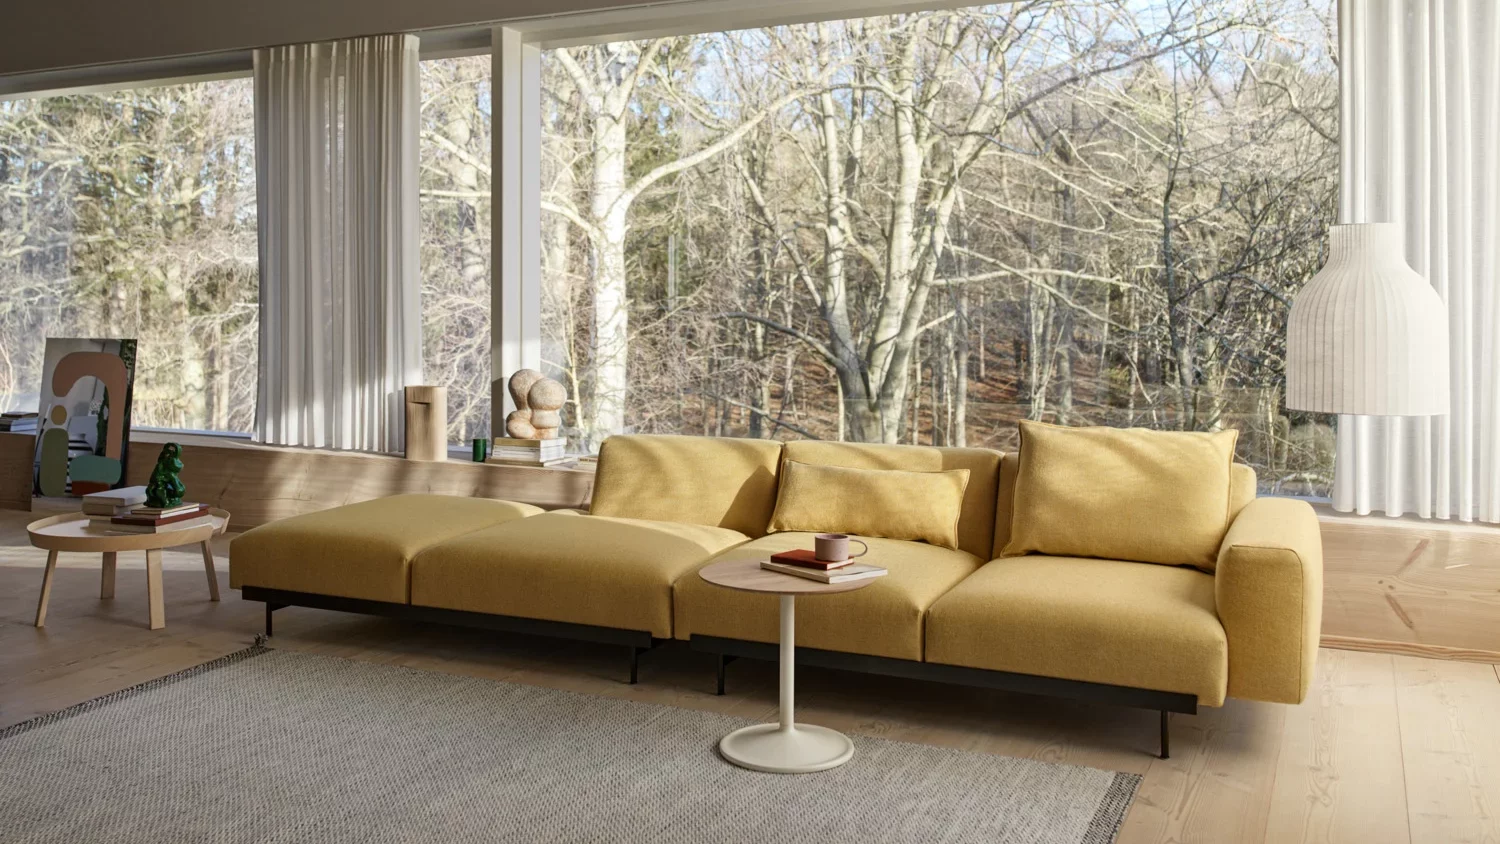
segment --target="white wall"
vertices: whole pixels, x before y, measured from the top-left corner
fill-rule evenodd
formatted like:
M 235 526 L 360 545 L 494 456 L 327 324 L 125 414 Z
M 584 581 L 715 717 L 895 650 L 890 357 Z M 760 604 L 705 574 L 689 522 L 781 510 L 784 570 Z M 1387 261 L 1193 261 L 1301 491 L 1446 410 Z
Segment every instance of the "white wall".
M 536 17 L 641 4 L 639 0 L 0 0 L 5 9 L 0 15 L 0 75 L 105 63 L 139 60 L 344 37 Z

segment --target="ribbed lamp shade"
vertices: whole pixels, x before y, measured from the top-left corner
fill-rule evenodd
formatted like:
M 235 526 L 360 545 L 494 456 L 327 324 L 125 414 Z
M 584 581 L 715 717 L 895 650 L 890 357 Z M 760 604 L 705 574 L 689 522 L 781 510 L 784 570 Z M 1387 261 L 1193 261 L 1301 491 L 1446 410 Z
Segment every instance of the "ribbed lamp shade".
M 1397 223 L 1333 225 L 1328 263 L 1295 298 L 1289 317 L 1286 372 L 1288 409 L 1328 413 L 1386 416 L 1425 416 L 1449 413 L 1449 349 L 1447 308 L 1434 288 L 1406 264 L 1402 250 L 1403 232 Z

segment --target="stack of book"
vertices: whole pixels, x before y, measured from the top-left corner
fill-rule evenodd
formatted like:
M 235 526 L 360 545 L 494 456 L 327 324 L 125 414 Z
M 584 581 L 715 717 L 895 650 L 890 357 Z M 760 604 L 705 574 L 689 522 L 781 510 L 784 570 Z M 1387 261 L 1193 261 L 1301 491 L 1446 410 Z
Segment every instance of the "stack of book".
M 816 559 L 814 551 L 805 548 L 772 555 L 770 559 L 762 562 L 760 568 L 830 584 L 867 579 L 887 575 L 887 569 L 869 564 L 857 563 L 851 559 L 840 561 L 823 561 Z
M 38 414 L 34 412 L 23 412 L 17 411 L 0 414 L 0 431 L 19 433 L 36 433 L 38 426 Z
M 494 438 L 491 444 L 490 455 L 486 461 L 488 463 L 545 467 L 573 465 L 576 461 L 566 456 L 566 439 L 534 439 Z
M 147 498 L 145 486 L 134 486 L 89 494 L 82 497 L 82 512 L 96 520 L 101 519 L 106 520 L 118 516 L 128 516 L 134 507 L 143 506 Z
M 92 526 L 113 532 L 126 533 L 155 533 L 171 530 L 180 530 L 214 522 L 205 504 L 186 503 L 170 508 L 154 508 L 145 506 L 146 496 L 145 487 L 131 487 L 83 496 L 83 511 L 90 518 Z
M 133 508 L 128 515 L 112 517 L 106 526 L 108 530 L 125 533 L 156 533 L 179 530 L 213 524 L 213 519 L 206 504 L 185 503 L 174 508 L 153 508 L 141 506 Z

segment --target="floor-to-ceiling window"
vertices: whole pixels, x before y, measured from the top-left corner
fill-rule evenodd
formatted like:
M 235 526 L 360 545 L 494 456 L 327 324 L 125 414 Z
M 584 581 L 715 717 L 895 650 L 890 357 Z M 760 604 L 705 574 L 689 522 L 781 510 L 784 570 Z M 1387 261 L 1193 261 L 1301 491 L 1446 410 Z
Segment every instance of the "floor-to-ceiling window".
M 233 432 L 251 431 L 254 422 L 258 344 L 258 293 L 252 88 L 249 80 L 222 80 L 0 102 L 0 402 L 5 410 L 36 410 L 46 337 L 135 338 L 139 344 L 132 413 L 135 425 Z
M 448 441 L 456 443 L 490 435 L 491 147 L 491 58 L 487 55 L 429 60 L 421 64 L 420 151 L 424 381 L 448 388 Z
M 1240 428 L 1240 457 L 1258 468 L 1265 491 L 1323 494 L 1332 478 L 1331 420 L 1286 412 L 1282 401 L 1284 328 L 1290 295 L 1319 268 L 1337 194 L 1337 88 L 1331 0 L 1079 1 L 1011 4 L 564 48 L 543 53 L 543 360 L 571 388 L 564 426 L 579 445 L 621 430 L 1014 447 L 1014 419 L 1196 430 Z

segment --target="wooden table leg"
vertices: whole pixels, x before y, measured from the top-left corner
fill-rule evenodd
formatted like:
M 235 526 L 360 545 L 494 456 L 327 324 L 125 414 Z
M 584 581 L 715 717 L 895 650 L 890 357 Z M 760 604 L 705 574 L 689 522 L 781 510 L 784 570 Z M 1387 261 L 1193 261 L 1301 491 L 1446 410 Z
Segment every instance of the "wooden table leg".
M 158 549 L 146 550 L 147 568 L 147 579 L 149 610 L 149 627 L 153 630 L 165 628 L 163 588 L 162 583 L 162 551 Z
M 213 553 L 209 542 L 200 543 L 210 592 L 211 600 L 217 602 L 220 598 Z
M 49 551 L 35 619 L 35 626 L 39 628 L 44 626 L 45 618 L 59 551 Z
M 115 594 L 117 552 L 103 552 L 100 594 L 100 599 L 113 599 Z

